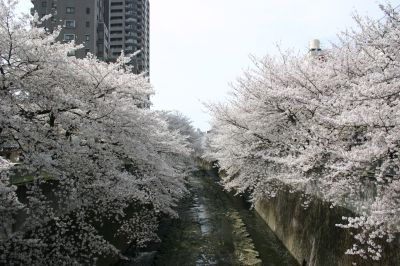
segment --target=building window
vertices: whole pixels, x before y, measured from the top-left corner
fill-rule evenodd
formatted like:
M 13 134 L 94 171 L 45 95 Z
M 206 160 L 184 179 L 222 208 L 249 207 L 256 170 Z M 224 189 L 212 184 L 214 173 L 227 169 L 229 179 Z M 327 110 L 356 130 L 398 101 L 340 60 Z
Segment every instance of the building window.
M 75 20 L 66 20 L 65 23 L 65 27 L 68 28 L 75 28 Z
M 86 21 L 86 27 L 90 27 L 90 21 Z
M 56 8 L 57 7 L 56 2 L 52 2 L 52 8 Z
M 42 5 L 43 8 L 46 8 L 47 6 L 47 2 L 46 1 L 42 1 L 41 5 Z
M 67 54 L 67 56 L 75 56 L 76 54 L 75 50 L 71 50 L 73 51 L 69 51 Z
M 64 41 L 71 41 L 75 40 L 75 34 L 64 34 Z
M 86 14 L 90 14 L 90 8 L 88 6 L 86 9 Z
M 90 35 L 85 35 L 85 41 L 90 41 Z
M 66 7 L 66 13 L 69 14 L 74 14 L 75 12 L 75 7 Z

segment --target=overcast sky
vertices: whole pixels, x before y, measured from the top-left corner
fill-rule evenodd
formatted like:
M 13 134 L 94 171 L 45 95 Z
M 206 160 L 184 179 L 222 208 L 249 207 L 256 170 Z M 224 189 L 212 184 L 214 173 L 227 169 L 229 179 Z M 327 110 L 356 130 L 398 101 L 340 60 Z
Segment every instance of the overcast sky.
M 322 46 L 329 47 L 330 41 L 335 41 L 337 33 L 355 25 L 351 15 L 356 9 L 360 15 L 368 15 L 374 18 L 383 17 L 376 0 L 219 0 L 150 0 L 151 10 L 151 39 L 150 51 L 151 63 L 151 83 L 155 86 L 156 94 L 153 98 L 154 109 L 177 110 L 191 118 L 195 127 L 207 131 L 209 117 L 201 102 L 224 101 L 230 88 L 229 84 L 242 74 L 243 70 L 251 66 L 249 55 L 251 54 L 257 57 L 277 53 L 276 44 L 280 43 L 283 48 L 290 48 L 306 53 L 309 39 L 320 38 Z M 31 5 L 29 0 L 21 0 L 20 10 L 28 12 Z M 395 7 L 400 1 L 389 0 Z

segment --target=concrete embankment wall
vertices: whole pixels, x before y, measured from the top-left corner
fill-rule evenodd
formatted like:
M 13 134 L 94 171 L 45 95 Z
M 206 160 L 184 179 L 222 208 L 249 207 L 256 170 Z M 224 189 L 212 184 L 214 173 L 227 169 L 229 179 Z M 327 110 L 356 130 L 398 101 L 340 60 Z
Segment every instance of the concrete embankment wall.
M 378 262 L 366 261 L 354 256 L 345 255 L 346 250 L 353 246 L 354 240 L 350 231 L 336 227 L 335 224 L 342 223 L 342 216 L 354 216 L 350 211 L 343 208 L 337 207 L 331 209 L 327 203 L 315 198 L 306 210 L 301 204 L 301 193 L 290 193 L 287 191 L 281 191 L 275 198 L 268 200 L 261 200 L 257 202 L 255 208 L 269 226 L 276 234 L 301 265 L 305 262 L 310 266 L 351 266 L 353 261 L 358 265 L 373 266 L 396 266 L 400 265 L 400 242 L 399 235 L 391 244 L 386 244 L 383 258 Z

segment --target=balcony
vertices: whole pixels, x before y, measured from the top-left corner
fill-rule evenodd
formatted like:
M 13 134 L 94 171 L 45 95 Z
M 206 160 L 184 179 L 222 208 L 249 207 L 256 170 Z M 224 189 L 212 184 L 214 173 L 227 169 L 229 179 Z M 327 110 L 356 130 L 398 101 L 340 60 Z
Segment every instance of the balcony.
M 124 42 L 127 44 L 134 44 L 138 42 L 134 39 L 128 39 Z
M 128 22 L 136 22 L 136 19 L 132 17 L 127 18 L 125 21 Z

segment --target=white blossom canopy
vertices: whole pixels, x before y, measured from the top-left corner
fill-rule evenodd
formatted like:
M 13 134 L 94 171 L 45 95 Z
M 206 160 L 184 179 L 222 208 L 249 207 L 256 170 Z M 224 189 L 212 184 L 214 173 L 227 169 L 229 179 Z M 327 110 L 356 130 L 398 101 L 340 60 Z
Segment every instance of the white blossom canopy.
M 378 21 L 356 17 L 360 31 L 341 34 L 342 44 L 326 51 L 320 56 L 300 56 L 282 51 L 281 58 L 269 57 L 254 61 L 255 68 L 247 72 L 236 83 L 229 103 L 209 105 L 213 116 L 213 128 L 209 138 L 210 149 L 205 156 L 217 160 L 220 168 L 227 173 L 224 183 L 226 188 L 235 190 L 240 193 L 250 192 L 254 201 L 262 198 L 274 197 L 279 189 L 286 187 L 325 199 L 335 205 L 345 206 L 361 216 L 347 219 L 348 223 L 342 227 L 362 229 L 355 237 L 356 244 L 347 252 L 375 260 L 380 260 L 382 250 L 381 239 L 392 240 L 393 234 L 400 231 L 400 89 L 400 14 L 389 5 L 381 8 L 385 14 L 385 19 Z

